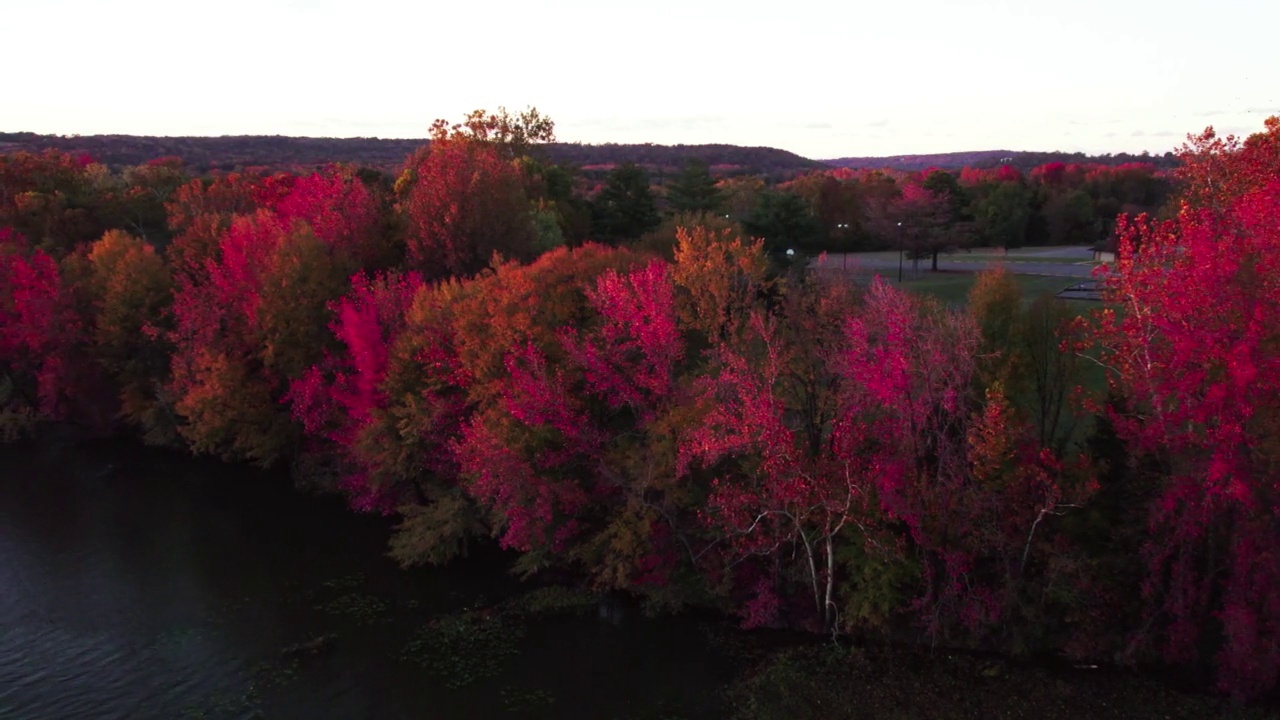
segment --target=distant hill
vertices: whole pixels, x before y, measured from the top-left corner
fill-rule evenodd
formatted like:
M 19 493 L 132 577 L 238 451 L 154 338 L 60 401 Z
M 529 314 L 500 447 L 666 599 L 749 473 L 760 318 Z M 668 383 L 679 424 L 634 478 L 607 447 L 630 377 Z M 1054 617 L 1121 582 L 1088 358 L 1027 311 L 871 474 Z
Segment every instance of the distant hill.
M 389 173 L 397 173 L 408 155 L 428 142 L 423 139 L 332 138 L 270 136 L 166 137 L 118 135 L 65 136 L 17 132 L 0 134 L 0 153 L 52 149 L 73 154 L 85 154 L 112 167 L 141 164 L 160 157 L 179 156 L 195 172 L 253 167 L 296 170 L 312 168 L 336 162 L 377 168 Z M 747 147 L 722 144 L 690 145 L 557 143 L 545 147 L 551 161 L 580 166 L 587 176 L 602 176 L 609 168 L 625 162 L 639 163 L 659 178 L 680 168 L 689 159 L 705 160 L 717 175 L 758 174 L 777 181 L 823 167 L 888 168 L 909 171 L 935 167 L 954 170 L 964 167 L 986 168 L 1009 164 L 1024 170 L 1049 162 L 1117 164 L 1146 161 L 1164 169 L 1178 164 L 1171 152 L 1164 155 L 1088 155 L 1081 153 L 1011 151 L 999 150 L 877 157 L 850 157 L 819 161 L 771 147 Z
M 1159 168 L 1174 168 L 1180 163 L 1172 153 L 1160 155 L 1122 153 L 1118 154 L 1090 155 L 1082 153 L 989 150 L 981 151 L 878 157 L 852 157 L 824 160 L 824 164 L 837 167 L 874 169 L 889 168 L 907 171 L 919 171 L 934 167 L 949 170 L 956 170 L 964 167 L 981 168 L 991 168 L 1006 164 L 1025 170 L 1051 162 L 1076 163 L 1093 163 L 1107 165 L 1118 165 L 1133 162 L 1151 163 Z
M 767 174 L 774 173 L 791 173 L 827 167 L 824 163 L 806 158 L 790 152 L 770 147 L 749 147 L 721 144 L 690 145 L 624 144 L 609 143 L 598 145 L 570 144 L 556 144 L 549 147 L 549 153 L 553 160 L 585 167 L 633 162 L 656 169 L 679 170 L 688 159 L 698 159 L 706 162 L 719 173 L 748 172 Z
M 170 137 L 114 135 L 63 136 L 28 133 L 0 133 L 0 153 L 51 148 L 73 154 L 85 154 L 110 166 L 137 165 L 160 157 L 179 156 L 195 171 L 230 170 L 239 167 L 262 167 L 284 169 L 308 168 L 336 162 L 375 167 L 388 172 L 397 172 L 408 155 L 428 141 L 422 139 L 322 138 L 272 136 Z M 592 145 L 562 143 L 546 146 L 550 160 L 577 165 L 598 173 L 623 162 L 636 162 L 659 174 L 679 169 L 690 158 L 705 160 L 719 174 L 754 173 L 786 177 L 825 165 L 779 149 L 725 145 L 694 145 L 614 144 Z
M 50 148 L 73 154 L 87 154 L 95 160 L 111 166 L 138 165 L 161 157 L 180 156 L 189 167 L 199 172 L 215 169 L 229 170 L 241 167 L 293 168 L 323 165 L 333 162 L 348 162 L 388 169 L 399 167 L 407 156 L 424 142 L 420 140 L 341 139 L 267 136 L 167 137 L 116 135 L 57 136 L 29 133 L 0 133 L 0 153 L 22 150 L 38 151 Z

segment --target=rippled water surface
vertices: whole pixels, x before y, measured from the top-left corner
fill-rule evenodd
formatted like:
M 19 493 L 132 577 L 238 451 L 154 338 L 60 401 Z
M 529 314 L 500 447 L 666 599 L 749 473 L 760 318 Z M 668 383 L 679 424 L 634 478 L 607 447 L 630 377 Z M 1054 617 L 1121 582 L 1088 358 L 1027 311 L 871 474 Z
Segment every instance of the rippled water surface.
M 74 718 L 442 718 L 502 717 L 633 718 L 715 717 L 726 661 L 713 650 L 704 628 L 691 620 L 628 618 L 617 624 L 581 615 L 542 620 L 512 633 L 500 658 L 461 658 L 463 670 L 479 665 L 488 672 L 460 677 L 428 672 L 407 650 L 415 633 L 430 621 L 522 591 L 502 570 L 502 557 L 479 557 L 442 570 L 402 571 L 383 556 L 388 524 L 378 518 L 353 516 L 336 501 L 302 496 L 277 479 L 249 469 L 204 463 L 129 446 L 0 448 L 0 718 L 31 720 Z M 320 653 L 282 653 L 287 647 L 329 637 Z

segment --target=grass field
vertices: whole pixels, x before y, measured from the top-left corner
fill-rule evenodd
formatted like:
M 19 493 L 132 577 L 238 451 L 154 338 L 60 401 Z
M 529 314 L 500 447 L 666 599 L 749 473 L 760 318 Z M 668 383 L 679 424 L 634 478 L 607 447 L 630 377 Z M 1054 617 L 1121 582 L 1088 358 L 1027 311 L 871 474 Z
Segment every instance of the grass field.
M 976 281 L 977 273 L 952 273 L 941 272 L 924 274 L 917 280 L 906 280 L 899 285 L 895 279 L 891 283 L 905 290 L 933 296 L 949 304 L 960 305 L 966 302 L 968 293 Z M 1013 278 L 1021 285 L 1025 297 L 1030 300 L 1045 294 L 1055 294 L 1073 283 L 1071 279 L 1014 274 Z
M 918 279 L 907 279 L 898 284 L 895 274 L 881 272 L 881 277 L 892 285 L 908 291 L 932 296 L 950 305 L 961 305 L 966 302 L 968 293 L 976 281 L 977 274 L 969 272 L 923 272 Z M 1054 294 L 1079 281 L 1068 278 L 1013 274 L 1014 279 L 1021 285 L 1025 298 L 1029 301 L 1044 294 Z M 1077 300 L 1062 300 L 1084 308 L 1098 307 L 1098 303 Z M 875 274 L 867 273 L 860 276 L 868 281 Z
M 926 258 L 916 263 L 908 261 L 905 268 L 908 277 L 915 266 L 920 273 L 918 277 L 898 283 L 896 279 L 900 272 L 896 266 L 900 261 L 899 252 L 894 250 L 830 255 L 812 260 L 812 266 L 853 273 L 863 282 L 877 274 L 892 284 L 907 290 L 933 296 L 951 305 L 962 305 L 977 276 L 970 269 L 952 270 L 947 268 L 947 262 L 1003 264 L 1019 283 L 1028 301 L 1044 294 L 1054 294 L 1079 282 L 1081 278 L 1048 276 L 1040 265 L 1092 265 L 1093 254 L 1091 248 L 1079 246 L 1022 247 L 1010 250 L 988 247 L 972 248 L 941 255 L 939 272 L 928 271 L 929 262 Z M 1099 306 L 1095 301 L 1062 300 L 1085 309 Z M 1027 267 L 1036 274 L 1018 274 L 1021 267 Z

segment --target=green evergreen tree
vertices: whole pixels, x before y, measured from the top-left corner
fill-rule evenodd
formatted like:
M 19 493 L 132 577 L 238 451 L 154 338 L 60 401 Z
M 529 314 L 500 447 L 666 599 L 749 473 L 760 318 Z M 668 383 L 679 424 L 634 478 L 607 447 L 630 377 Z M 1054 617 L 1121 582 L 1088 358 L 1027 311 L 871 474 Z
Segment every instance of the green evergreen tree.
M 642 168 L 632 163 L 623 163 L 608 174 L 605 187 L 592 202 L 592 229 L 594 238 L 601 241 L 614 243 L 632 240 L 657 227 L 660 222 L 653 193 L 650 189 L 648 175 Z
M 722 202 L 722 197 L 715 178 L 711 173 L 707 162 L 697 159 L 689 159 L 682 170 L 668 187 L 667 198 L 673 214 L 684 213 L 711 213 L 718 210 Z
M 816 220 L 803 199 L 791 192 L 765 192 L 750 215 L 743 223 L 743 228 L 753 237 L 763 238 L 767 249 L 773 252 L 784 252 L 789 249 L 803 250 L 816 248 L 820 237 L 820 230 Z

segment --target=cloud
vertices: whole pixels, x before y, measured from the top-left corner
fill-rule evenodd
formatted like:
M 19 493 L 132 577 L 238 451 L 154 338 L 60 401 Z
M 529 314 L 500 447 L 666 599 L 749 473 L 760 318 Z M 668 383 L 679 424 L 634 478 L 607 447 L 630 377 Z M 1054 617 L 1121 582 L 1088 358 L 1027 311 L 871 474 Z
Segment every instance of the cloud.
M 1268 108 L 1256 107 L 1245 110 L 1246 113 L 1253 114 L 1264 114 L 1269 115 L 1276 114 L 1280 114 L 1280 109 L 1274 108 Z
M 832 123 L 820 122 L 813 123 L 808 123 L 800 126 L 801 128 L 811 130 L 823 130 L 832 129 L 833 127 Z
M 1142 137 L 1148 134 L 1144 131 L 1139 129 L 1132 132 L 1131 135 L 1133 137 Z
M 888 118 L 882 118 L 865 124 L 865 127 L 884 127 L 888 126 L 889 122 Z

